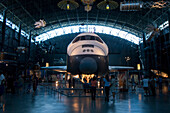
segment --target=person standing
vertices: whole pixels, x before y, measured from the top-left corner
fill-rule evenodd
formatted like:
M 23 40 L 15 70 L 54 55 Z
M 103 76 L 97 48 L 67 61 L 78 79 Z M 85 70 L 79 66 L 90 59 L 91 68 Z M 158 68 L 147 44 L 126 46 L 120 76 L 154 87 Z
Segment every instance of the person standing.
M 88 92 L 87 91 L 87 87 L 88 85 L 86 77 L 84 77 L 83 80 L 84 81 L 83 85 L 84 93 Z
M 100 79 L 100 88 L 103 88 L 104 84 L 103 83 L 103 75 Z
M 150 86 L 151 90 L 153 96 L 155 96 L 155 81 L 153 76 L 150 82 Z
M 136 85 L 135 80 L 133 75 L 131 80 L 132 84 L 132 91 L 136 91 Z
M 75 78 L 72 79 L 73 83 L 73 88 L 75 88 Z
M 24 79 L 20 76 L 22 75 L 19 75 L 18 82 L 18 90 L 19 92 L 17 93 L 22 94 L 22 92 L 24 84 Z
M 149 95 L 149 91 L 148 88 L 149 84 L 149 80 L 146 76 L 143 80 L 143 88 L 145 92 L 145 96 Z
M 112 86 L 111 87 L 111 91 L 113 96 L 113 100 L 115 97 L 116 87 L 116 83 L 115 76 L 113 74 L 111 77 L 111 82 Z
M 0 108 L 3 108 L 3 105 L 2 100 L 3 102 L 3 97 L 5 86 L 5 77 L 1 71 L 0 76 Z
M 105 101 L 109 102 L 109 96 L 110 86 L 109 75 L 107 73 L 104 79 L 103 77 L 104 86 L 105 90 Z
M 159 92 L 162 92 L 162 77 L 160 77 L 158 78 L 159 86 Z
M 68 81 L 69 83 L 69 88 L 71 88 L 71 79 L 70 77 Z
M 35 94 L 38 84 L 38 79 L 35 74 L 33 77 L 33 88 L 34 94 Z
M 96 77 L 92 77 L 94 78 L 91 80 L 91 92 L 92 100 L 95 100 L 96 94 L 96 88 L 97 84 Z
M 31 89 L 31 84 L 32 80 L 31 82 L 31 76 L 29 76 L 28 80 L 27 91 L 25 92 L 30 93 Z

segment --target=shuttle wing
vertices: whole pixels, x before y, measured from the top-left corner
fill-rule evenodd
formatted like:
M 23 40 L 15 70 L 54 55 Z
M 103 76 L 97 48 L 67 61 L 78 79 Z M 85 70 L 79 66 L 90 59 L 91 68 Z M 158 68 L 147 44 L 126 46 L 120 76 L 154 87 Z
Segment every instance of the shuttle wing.
M 48 70 L 50 70 L 60 72 L 67 72 L 67 66 L 51 66 L 47 67 L 41 67 L 41 69 Z M 134 67 L 124 66 L 109 66 L 109 71 L 112 72 L 118 70 L 129 70 L 134 69 Z
M 60 72 L 67 72 L 67 66 L 51 66 L 47 67 L 41 67 L 41 69 L 48 70 L 50 70 Z
M 124 66 L 109 66 L 109 71 L 111 72 L 117 70 L 129 70 L 134 69 L 134 67 Z

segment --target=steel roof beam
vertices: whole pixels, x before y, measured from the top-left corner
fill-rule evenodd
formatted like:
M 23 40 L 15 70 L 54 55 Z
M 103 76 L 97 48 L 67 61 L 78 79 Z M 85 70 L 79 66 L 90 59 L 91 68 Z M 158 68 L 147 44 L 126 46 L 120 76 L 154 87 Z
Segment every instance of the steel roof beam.
M 36 1 L 35 0 L 34 5 L 40 13 L 40 16 L 41 16 L 42 11 L 39 9 L 41 9 L 38 5 Z M 48 20 L 45 18 L 44 18 L 46 22 L 47 22 L 49 23 L 51 27 L 53 30 L 54 28 L 52 24 L 50 24 L 50 22 L 46 21 Z M 46 32 L 44 29 L 43 27 L 43 31 Z M 42 17 L 40 17 L 40 18 L 41 18 Z M 56 32 L 56 34 L 57 34 L 57 33 Z
M 97 10 L 96 22 L 97 24 L 98 22 L 98 20 L 99 10 Z
M 70 22 L 67 11 L 66 10 L 66 14 L 69 25 L 71 25 Z
M 141 20 L 145 20 L 143 19 L 151 12 L 151 8 L 139 21 L 135 26 L 137 26 L 143 21 Z
M 76 10 L 77 19 L 78 25 L 79 23 L 79 17 L 77 9 Z
M 24 23 L 21 19 L 12 12 L 9 10 L 8 11 L 16 18 L 23 24 L 28 27 L 30 27 L 28 25 Z M 0 3 L 5 9 L 8 9 L 4 4 Z
M 125 22 L 122 26 L 122 30 L 124 28 L 127 23 L 131 21 L 134 17 L 135 16 L 131 16 L 130 13 L 128 16 L 131 18 L 127 19 L 126 24 Z M 133 15 L 137 12 L 135 12 L 131 15 Z
M 109 10 L 106 17 L 104 24 L 105 25 L 106 25 L 110 12 L 110 10 Z
M 119 16 L 120 18 L 121 13 L 120 11 L 115 21 L 114 25 L 115 27 L 118 20 Z
M 17 0 L 15 0 L 21 7 L 32 19 L 35 23 L 36 22 L 35 18 L 27 11 L 21 3 Z
M 166 14 L 167 14 L 168 10 L 165 10 L 161 15 L 156 18 L 153 22 L 156 22 L 159 18 L 160 20 L 162 16 Z M 146 30 L 147 27 L 146 27 L 142 30 Z

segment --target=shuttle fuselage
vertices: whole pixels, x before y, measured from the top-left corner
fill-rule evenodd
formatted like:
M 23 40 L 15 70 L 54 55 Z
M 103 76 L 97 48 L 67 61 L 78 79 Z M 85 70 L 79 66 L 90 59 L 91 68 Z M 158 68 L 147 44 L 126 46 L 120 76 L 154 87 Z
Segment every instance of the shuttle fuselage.
M 93 74 L 102 75 L 108 72 L 108 48 L 104 41 L 97 35 L 93 33 L 82 33 L 73 39 L 73 41 L 68 45 L 67 50 L 67 71 L 73 74 Z

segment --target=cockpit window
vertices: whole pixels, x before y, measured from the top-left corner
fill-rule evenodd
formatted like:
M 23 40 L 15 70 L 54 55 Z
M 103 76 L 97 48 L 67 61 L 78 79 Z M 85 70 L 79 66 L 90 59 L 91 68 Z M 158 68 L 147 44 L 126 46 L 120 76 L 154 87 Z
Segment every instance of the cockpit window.
M 85 36 L 77 37 L 73 42 L 73 43 L 83 40 L 95 40 L 101 43 L 103 43 L 101 39 L 99 37 L 87 35 Z
M 95 37 L 93 36 L 92 35 L 90 40 L 95 40 Z
M 101 43 L 104 43 L 102 41 L 99 37 L 95 37 L 95 41 L 96 40 Z
M 79 41 L 80 37 L 79 37 L 75 38 L 76 39 L 72 42 L 74 43 L 78 41 Z
M 85 40 L 85 36 L 83 36 L 82 35 L 81 40 Z

